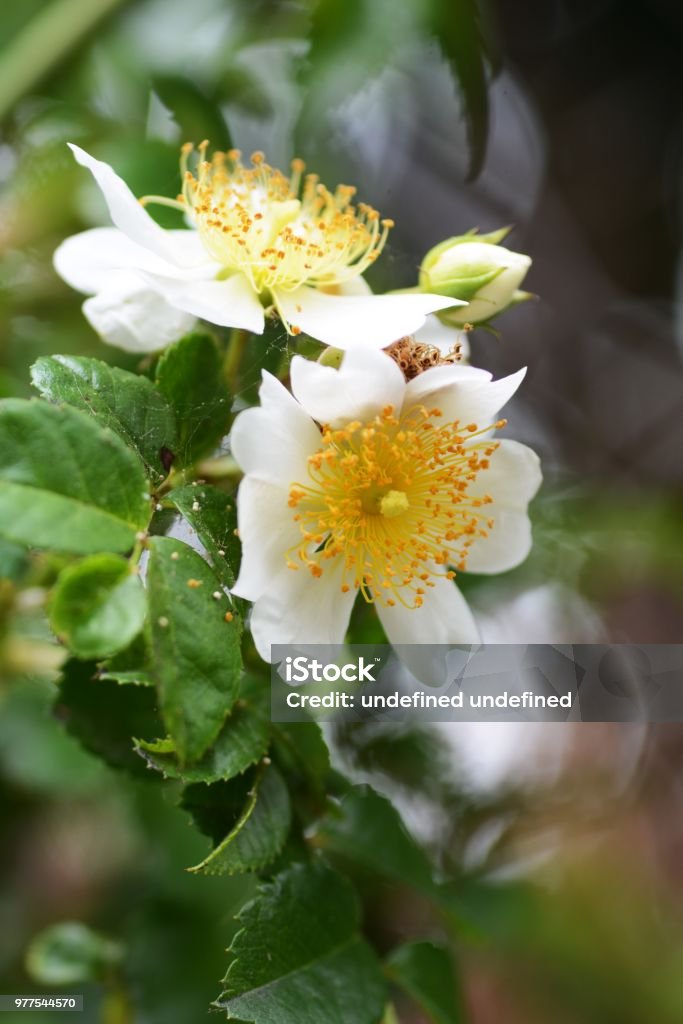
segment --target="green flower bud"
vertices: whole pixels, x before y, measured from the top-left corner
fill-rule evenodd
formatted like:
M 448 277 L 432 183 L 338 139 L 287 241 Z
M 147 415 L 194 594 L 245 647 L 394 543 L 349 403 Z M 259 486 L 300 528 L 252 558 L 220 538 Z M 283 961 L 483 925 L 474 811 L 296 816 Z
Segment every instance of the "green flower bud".
M 519 288 L 531 264 L 531 259 L 526 255 L 513 252 L 499 245 L 510 229 L 505 228 L 481 236 L 474 232 L 451 238 L 434 247 L 425 257 L 420 269 L 419 286 L 421 291 L 446 295 L 468 302 L 467 306 L 453 308 L 439 315 L 445 322 L 455 325 L 484 323 L 520 299 Z
M 342 363 L 344 355 L 344 351 L 333 347 L 326 347 L 320 355 L 317 361 L 322 365 L 329 366 L 338 370 Z

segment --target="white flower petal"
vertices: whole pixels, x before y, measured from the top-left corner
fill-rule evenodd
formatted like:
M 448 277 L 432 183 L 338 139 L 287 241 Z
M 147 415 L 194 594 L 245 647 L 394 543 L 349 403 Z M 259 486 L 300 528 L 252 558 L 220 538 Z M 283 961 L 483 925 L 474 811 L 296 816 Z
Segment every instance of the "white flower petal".
M 182 271 L 200 268 L 204 269 L 208 276 L 215 277 L 216 273 L 221 269 L 221 265 L 209 254 L 204 245 L 198 231 L 192 228 L 176 229 L 166 231 L 167 240 L 175 262 Z
M 109 286 L 84 302 L 83 311 L 88 321 L 106 343 L 127 351 L 139 353 L 158 351 L 173 343 L 193 328 L 196 322 L 194 317 L 171 306 L 160 295 L 146 287 L 144 281 L 129 272 L 109 272 Z
M 417 342 L 437 348 L 445 357 L 458 345 L 463 360 L 468 360 L 470 353 L 470 347 L 467 333 L 454 327 L 443 324 L 436 315 L 430 314 L 426 319 L 424 326 L 417 331 L 414 336 Z
M 427 402 L 441 410 L 443 423 L 459 421 L 463 425 L 475 422 L 480 428 L 495 422 L 499 411 L 509 400 L 519 387 L 526 373 L 526 368 L 493 382 L 489 373 L 474 367 L 456 366 L 436 366 L 408 382 L 404 407 L 414 404 L 422 404 Z
M 319 430 L 301 406 L 276 378 L 264 371 L 260 393 L 261 405 L 241 412 L 236 418 L 230 435 L 231 447 L 234 457 L 244 472 L 288 489 L 292 483 L 306 481 L 308 474 L 307 456 L 321 448 L 321 436 Z
M 271 645 L 342 644 L 347 629 L 356 593 L 353 589 L 345 594 L 341 592 L 345 562 L 340 558 L 336 564 L 327 564 L 321 577 L 315 579 L 303 567 L 296 571 L 285 568 L 271 580 L 268 591 L 255 602 L 250 619 L 250 629 L 258 652 L 265 661 L 271 661 Z
M 479 473 L 470 491 L 473 497 L 489 494 L 494 501 L 486 510 L 494 520 L 494 525 L 487 538 L 480 538 L 472 545 L 467 560 L 467 571 L 489 574 L 503 572 L 520 564 L 527 556 L 531 547 L 531 526 L 526 507 L 539 488 L 542 479 L 539 457 L 527 446 L 511 440 L 503 440 L 491 457 L 489 468 Z
M 264 327 L 264 312 L 256 294 L 244 274 L 236 273 L 224 280 L 205 280 L 175 279 L 154 273 L 142 272 L 151 287 L 158 291 L 174 306 L 218 326 L 235 327 L 262 334 Z
M 403 375 L 394 360 L 381 350 L 365 349 L 345 352 L 341 367 L 337 369 L 295 355 L 290 367 L 292 390 L 295 397 L 311 417 L 321 423 L 337 426 L 355 419 L 366 420 L 373 417 L 389 404 L 397 410 L 401 408 L 405 387 Z
M 56 250 L 53 259 L 56 272 L 72 287 L 87 294 L 93 294 L 109 286 L 112 271 L 124 270 L 149 272 L 163 277 L 200 279 L 208 276 L 215 277 L 219 265 L 206 261 L 206 256 L 192 268 L 183 270 L 161 259 L 151 251 L 135 243 L 119 229 L 111 227 L 101 227 L 82 232 L 66 239 Z M 194 231 L 167 232 L 171 246 L 194 252 L 199 259 L 201 245 Z
M 358 275 L 340 284 L 336 293 L 340 295 L 355 296 L 368 296 L 373 294 L 372 290 L 364 277 Z
M 164 265 L 152 253 L 133 242 L 121 231 L 111 226 L 88 230 L 67 238 L 55 251 L 53 260 L 56 271 L 70 286 L 86 294 L 93 294 L 109 286 L 112 271 L 144 267 L 154 269 Z
M 291 293 L 275 289 L 274 296 L 282 316 L 287 322 L 325 344 L 346 350 L 371 347 L 384 348 L 400 338 L 415 331 L 423 325 L 427 314 L 462 303 L 446 297 L 431 294 L 365 295 L 330 295 L 303 285 Z
M 232 592 L 253 602 L 271 587 L 271 582 L 285 566 L 288 550 L 301 542 L 301 533 L 287 504 L 288 492 L 284 488 L 249 475 L 241 481 L 238 493 L 238 525 L 242 550 L 242 556 L 239 575 Z
M 127 185 L 107 163 L 96 159 L 76 145 L 68 143 L 78 163 L 90 170 L 104 196 L 114 225 L 137 244 L 155 253 L 163 259 L 173 263 L 179 254 L 179 248 L 170 244 L 166 232 L 153 220 L 133 194 Z
M 432 588 L 426 588 L 424 603 L 420 608 L 408 609 L 398 602 L 392 607 L 375 606 L 390 643 L 398 648 L 399 656 L 409 669 L 421 682 L 431 685 L 443 684 L 445 680 L 445 651 L 434 650 L 434 645 L 467 645 L 480 643 L 479 632 L 470 608 L 455 583 L 444 576 L 431 579 L 436 585 Z

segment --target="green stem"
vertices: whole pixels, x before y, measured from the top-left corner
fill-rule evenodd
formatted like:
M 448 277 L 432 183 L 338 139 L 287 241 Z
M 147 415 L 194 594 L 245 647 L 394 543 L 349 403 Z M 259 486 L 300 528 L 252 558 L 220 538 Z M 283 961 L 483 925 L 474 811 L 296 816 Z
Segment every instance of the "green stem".
M 231 333 L 224 361 L 223 368 L 225 378 L 232 396 L 237 393 L 239 382 L 239 373 L 243 356 L 250 337 L 250 332 L 235 327 Z
M 99 21 L 128 0 L 54 0 L 30 21 L 9 44 L 5 52 L 0 59 L 0 118 L 4 118 L 18 100 L 54 69 L 81 41 Z
M 205 478 L 210 481 L 212 480 L 231 479 L 239 480 L 242 476 L 242 470 L 231 456 L 221 456 L 217 458 L 204 460 L 197 465 L 197 473 L 200 478 Z

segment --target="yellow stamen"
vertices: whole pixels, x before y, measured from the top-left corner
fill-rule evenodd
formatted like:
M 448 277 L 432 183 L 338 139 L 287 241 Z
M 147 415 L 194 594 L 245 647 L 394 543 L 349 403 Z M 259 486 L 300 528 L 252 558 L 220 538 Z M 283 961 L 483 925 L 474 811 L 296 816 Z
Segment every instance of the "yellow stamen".
M 263 153 L 253 153 L 250 167 L 243 164 L 239 150 L 214 153 L 210 162 L 205 159 L 207 142 L 198 147 L 199 157 L 193 170 L 189 165 L 193 147 L 187 143 L 181 150 L 182 197 L 164 203 L 183 208 L 193 221 L 208 252 L 229 272 L 240 271 L 246 274 L 257 293 L 266 294 L 273 288 L 290 291 L 306 283 L 325 290 L 333 289 L 364 272 L 381 252 L 392 224 L 390 220 L 381 220 L 376 210 L 364 203 L 352 204 L 355 189 L 340 184 L 332 193 L 313 175 L 304 175 L 303 160 L 292 160 L 290 176 L 266 164 Z M 159 202 L 161 197 L 146 197 L 142 202 Z
M 481 429 L 475 424 L 444 423 L 441 409 L 416 406 L 399 417 L 389 405 L 370 422 L 354 421 L 339 429 L 322 427 L 321 448 L 308 458 L 308 480 L 292 482 L 288 501 L 301 533 L 301 543 L 286 553 L 287 564 L 293 568 L 303 563 L 315 578 L 340 567 L 342 592 L 359 589 L 367 601 L 392 607 L 398 602 L 411 609 L 422 606 L 426 587 L 433 587 L 435 576 L 455 577 L 452 567 L 465 568 L 469 551 L 476 540 L 487 536 L 494 522 L 490 514 L 491 497 L 482 491 L 479 476 L 488 468 L 491 455 L 499 445 L 484 436 L 501 422 Z

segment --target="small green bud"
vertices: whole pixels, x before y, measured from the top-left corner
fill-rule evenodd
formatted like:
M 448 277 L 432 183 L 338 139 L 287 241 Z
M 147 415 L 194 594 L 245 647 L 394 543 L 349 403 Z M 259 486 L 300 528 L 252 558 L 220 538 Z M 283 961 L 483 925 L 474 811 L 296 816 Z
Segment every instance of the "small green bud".
M 328 347 L 323 350 L 317 361 L 322 365 L 327 366 L 337 369 L 339 369 L 342 363 L 345 354 L 343 350 L 332 347 Z
M 497 244 L 506 236 L 511 228 L 507 227 L 482 235 L 472 232 L 451 238 L 434 247 L 425 257 L 420 269 L 419 286 L 421 291 L 446 295 L 467 302 L 467 306 L 450 309 L 439 315 L 447 324 L 458 325 L 484 323 L 520 299 L 518 290 L 531 264 L 531 259 L 526 255 L 513 252 Z

